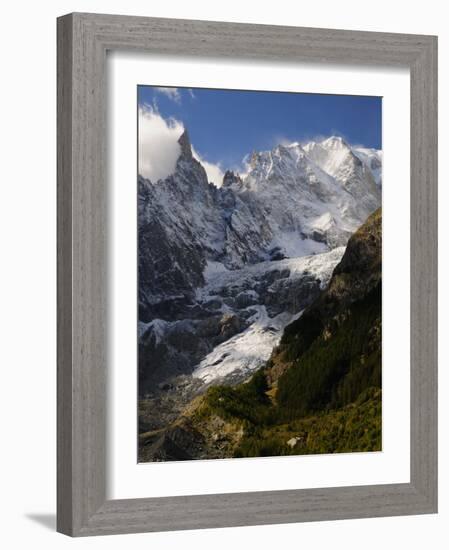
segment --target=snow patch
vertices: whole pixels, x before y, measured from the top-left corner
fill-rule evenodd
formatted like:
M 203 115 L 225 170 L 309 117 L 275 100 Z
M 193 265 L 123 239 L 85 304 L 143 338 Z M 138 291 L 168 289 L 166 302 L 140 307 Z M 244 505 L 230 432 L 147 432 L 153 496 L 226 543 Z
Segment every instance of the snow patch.
M 327 245 L 325 244 L 309 238 L 304 239 L 296 231 L 283 231 L 272 241 L 271 248 L 280 248 L 285 256 L 292 258 L 301 257 L 316 254 L 320 254 L 327 251 L 328 249 Z
M 213 261 L 209 260 L 206 264 L 203 274 L 205 281 L 209 282 L 223 274 L 229 272 L 225 265 L 220 262 Z

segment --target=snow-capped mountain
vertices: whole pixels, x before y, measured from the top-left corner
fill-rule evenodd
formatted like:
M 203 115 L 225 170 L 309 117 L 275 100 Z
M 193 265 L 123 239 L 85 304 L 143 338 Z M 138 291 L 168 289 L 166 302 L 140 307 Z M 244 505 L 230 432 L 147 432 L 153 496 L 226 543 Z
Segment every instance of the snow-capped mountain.
M 308 305 L 323 282 L 327 282 L 350 236 L 381 203 L 381 153 L 375 150 L 351 147 L 343 139 L 336 137 L 303 145 L 296 143 L 280 145 L 269 151 L 253 153 L 247 174 L 243 177 L 228 170 L 220 187 L 209 183 L 203 165 L 193 157 L 189 137 L 186 130 L 179 139 L 181 152 L 174 173 L 165 179 L 153 182 L 139 176 L 138 187 L 139 214 L 139 309 L 141 353 L 139 363 L 142 379 L 151 379 L 157 370 L 157 379 L 198 369 L 196 376 L 208 382 L 214 378 L 214 365 L 218 377 L 235 371 L 240 347 L 258 340 L 260 352 L 249 356 L 243 371 L 250 371 L 267 357 L 261 350 L 274 346 L 286 323 Z M 152 367 L 154 361 L 160 365 L 175 365 L 173 370 L 164 374 Z M 212 292 L 213 282 L 222 284 L 218 292 Z
M 234 184 L 233 189 L 242 196 L 250 196 L 262 209 L 270 226 L 274 244 L 287 249 L 293 246 L 292 255 L 300 256 L 309 253 L 322 251 L 346 244 L 349 237 L 379 205 L 381 192 L 374 179 L 371 171 L 341 138 L 332 137 L 320 143 L 311 142 L 303 147 L 297 143 L 286 146 L 278 146 L 271 151 L 253 154 L 249 172 L 240 186 Z

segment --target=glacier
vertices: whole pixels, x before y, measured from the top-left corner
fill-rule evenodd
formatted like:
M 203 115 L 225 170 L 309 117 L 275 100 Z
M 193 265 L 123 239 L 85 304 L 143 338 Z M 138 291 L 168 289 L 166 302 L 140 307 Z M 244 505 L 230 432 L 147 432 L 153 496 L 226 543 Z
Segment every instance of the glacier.
M 278 344 L 285 326 L 299 317 L 303 310 L 296 311 L 300 306 L 294 304 L 290 305 L 287 300 L 283 303 L 286 310 L 278 313 L 267 310 L 267 305 L 258 305 L 254 303 L 246 308 L 251 314 L 248 320 L 249 327 L 214 348 L 195 368 L 192 375 L 208 384 L 220 380 L 225 380 L 229 375 L 233 375 L 233 380 L 244 379 L 268 360 L 274 347 Z M 214 267 L 213 271 L 209 270 L 205 286 L 198 292 L 198 299 L 204 300 L 219 296 L 223 289 L 233 288 L 244 292 L 245 287 L 251 289 L 246 291 L 257 302 L 262 301 L 253 287 L 259 288 L 257 280 L 271 271 L 283 272 L 285 276 L 282 284 L 284 288 L 288 284 L 293 285 L 295 281 L 301 283 L 306 274 L 319 280 L 320 289 L 326 288 L 333 271 L 343 255 L 345 248 L 339 247 L 329 252 L 313 256 L 287 259 L 274 262 L 262 262 L 239 270 L 231 271 Z M 268 291 L 275 295 L 278 289 L 280 279 L 276 279 Z

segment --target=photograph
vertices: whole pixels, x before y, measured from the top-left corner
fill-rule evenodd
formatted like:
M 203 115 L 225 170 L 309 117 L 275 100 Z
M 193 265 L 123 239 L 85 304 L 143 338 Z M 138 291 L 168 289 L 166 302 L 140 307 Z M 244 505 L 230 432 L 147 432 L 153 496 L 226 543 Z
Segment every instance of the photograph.
M 182 550 L 269 550 L 297 544 L 316 550 L 388 550 L 396 540 L 409 550 L 440 549 L 449 536 L 449 477 L 443 470 L 449 459 L 449 440 L 446 436 L 449 349 L 438 338 L 447 328 L 449 257 L 444 235 L 449 234 L 449 185 L 438 185 L 438 161 L 449 146 L 444 98 L 449 94 L 449 42 L 444 3 L 433 1 L 414 10 L 386 0 L 365 7 L 355 0 L 316 3 L 184 2 L 62 2 L 4 4 L 2 34 L 2 192 L 2 340 L 4 381 L 2 399 L 2 537 L 4 549 L 57 550 L 168 550 L 182 546 Z
M 274 91 L 214 89 L 138 85 L 137 92 L 138 149 L 137 153 L 138 317 L 138 463 L 153 462 L 382 451 L 382 97 Z

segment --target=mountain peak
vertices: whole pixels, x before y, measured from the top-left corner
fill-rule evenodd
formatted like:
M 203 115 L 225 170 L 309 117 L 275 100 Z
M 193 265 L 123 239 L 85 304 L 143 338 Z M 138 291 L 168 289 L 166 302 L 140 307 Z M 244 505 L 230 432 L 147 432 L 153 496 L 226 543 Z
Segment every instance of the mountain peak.
M 227 170 L 224 175 L 223 180 L 222 187 L 226 188 L 231 186 L 235 183 L 237 183 L 242 184 L 242 180 L 239 174 L 235 174 L 232 170 Z
M 340 136 L 332 136 L 322 141 L 321 144 L 322 146 L 334 149 L 341 148 L 345 148 L 343 147 L 349 148 L 349 146 L 345 140 Z
M 187 129 L 184 129 L 184 132 L 183 132 L 178 140 L 178 142 L 181 148 L 181 156 L 183 156 L 186 158 L 191 159 L 192 157 L 192 151 L 190 139 Z

